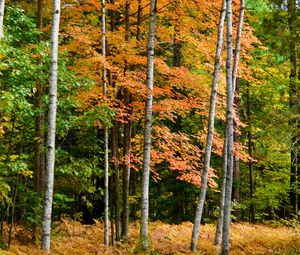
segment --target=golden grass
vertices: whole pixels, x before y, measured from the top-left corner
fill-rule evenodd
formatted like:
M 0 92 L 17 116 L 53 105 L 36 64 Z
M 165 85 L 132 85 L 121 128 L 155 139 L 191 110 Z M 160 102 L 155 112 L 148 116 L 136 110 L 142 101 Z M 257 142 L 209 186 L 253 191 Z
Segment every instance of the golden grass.
M 154 222 L 149 224 L 150 240 L 151 238 L 149 252 L 145 253 L 138 249 L 139 226 L 137 222 L 130 225 L 130 235 L 126 243 L 116 243 L 115 247 L 106 248 L 103 244 L 103 225 L 98 222 L 94 226 L 84 225 L 72 221 L 64 220 L 60 226 L 54 229 L 51 245 L 52 250 L 51 254 L 63 255 L 83 255 L 96 254 L 100 255 L 111 254 L 119 255 L 126 254 L 151 254 L 155 255 L 160 254 L 208 254 L 206 255 L 215 254 L 215 248 L 213 244 L 215 225 L 209 224 L 201 227 L 201 232 L 199 242 L 199 252 L 193 253 L 189 252 L 189 247 L 192 224 L 187 222 L 179 225 L 171 225 L 160 222 Z M 300 228 L 296 229 L 284 227 L 271 227 L 262 225 L 240 224 L 233 224 L 231 234 L 231 244 L 230 255 L 257 255 L 261 254 L 292 255 L 300 254 Z M 46 254 L 39 250 L 38 245 L 28 242 L 28 237 L 24 236 L 20 236 L 20 233 L 27 234 L 19 229 L 14 234 L 16 237 L 13 241 L 10 251 L 0 251 L 0 254 L 11 255 L 39 255 Z

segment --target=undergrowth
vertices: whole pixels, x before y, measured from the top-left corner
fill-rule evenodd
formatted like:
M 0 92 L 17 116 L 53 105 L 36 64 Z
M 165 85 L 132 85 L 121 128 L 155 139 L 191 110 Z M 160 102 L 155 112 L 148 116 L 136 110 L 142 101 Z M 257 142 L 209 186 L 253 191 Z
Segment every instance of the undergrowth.
M 148 251 L 144 252 L 139 249 L 139 223 L 130 223 L 130 235 L 126 242 L 117 242 L 115 246 L 107 248 L 103 244 L 103 227 L 102 223 L 98 222 L 94 225 L 83 225 L 78 222 L 67 220 L 63 220 L 61 224 L 55 227 L 52 233 L 52 243 L 51 241 L 52 254 L 70 255 L 109 254 L 114 254 L 119 255 L 124 254 L 145 254 L 152 255 L 169 254 L 204 254 L 206 255 L 215 254 L 215 248 L 213 243 L 215 228 L 214 224 L 207 224 L 200 227 L 199 252 L 193 253 L 189 251 L 192 224 L 188 222 L 183 223 L 179 225 L 171 225 L 161 222 L 154 222 L 149 224 L 150 242 L 150 246 Z M 256 255 L 263 254 L 286 255 L 293 255 L 300 254 L 300 228 L 290 228 L 285 226 L 253 225 L 246 223 L 232 224 L 230 244 L 230 255 Z M 1 250 L 0 254 L 10 255 L 14 254 L 23 255 L 27 254 L 40 255 L 45 254 L 40 251 L 38 247 L 39 241 L 37 237 L 35 243 L 31 241 L 30 231 L 26 231 L 20 226 L 16 226 L 13 235 L 14 239 L 10 251 Z M 4 242 L 8 236 L 4 235 Z

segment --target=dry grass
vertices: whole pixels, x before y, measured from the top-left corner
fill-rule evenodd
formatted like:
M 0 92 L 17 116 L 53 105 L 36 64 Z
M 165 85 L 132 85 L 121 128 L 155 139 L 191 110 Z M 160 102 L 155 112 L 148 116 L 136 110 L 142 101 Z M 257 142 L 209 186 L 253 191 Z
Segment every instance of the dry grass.
M 199 243 L 199 253 L 190 253 L 189 248 L 192 223 L 184 223 L 180 225 L 171 225 L 160 222 L 150 223 L 149 230 L 151 238 L 150 251 L 146 253 L 138 250 L 138 242 L 139 228 L 138 223 L 132 223 L 130 227 L 130 235 L 126 243 L 117 243 L 114 248 L 106 248 L 103 244 L 103 227 L 101 223 L 92 226 L 82 225 L 76 222 L 64 220 L 62 224 L 53 231 L 52 246 L 52 254 L 66 255 L 113 254 L 117 255 L 126 254 L 151 254 L 155 255 L 160 254 L 215 254 L 215 248 L 213 243 L 215 227 L 212 225 L 206 225 L 201 227 L 201 233 Z M 231 240 L 231 255 L 255 255 L 263 254 L 290 255 L 300 254 L 300 228 L 295 229 L 284 227 L 270 227 L 262 225 L 238 224 L 232 225 Z M 40 255 L 45 254 L 38 249 L 38 245 L 29 242 L 28 233 L 20 228 L 14 233 L 15 238 L 10 251 L 0 251 L 0 254 L 5 254 L 10 255 L 14 254 L 23 255 L 27 254 L 32 255 Z

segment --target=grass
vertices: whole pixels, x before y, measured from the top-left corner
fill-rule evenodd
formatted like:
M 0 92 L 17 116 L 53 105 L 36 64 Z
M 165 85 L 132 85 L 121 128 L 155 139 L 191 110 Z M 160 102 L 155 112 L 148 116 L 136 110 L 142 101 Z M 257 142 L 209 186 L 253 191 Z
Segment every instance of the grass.
M 52 254 L 71 255 L 96 255 L 113 254 L 117 255 L 128 254 L 149 254 L 153 255 L 164 254 L 204 254 L 206 255 L 215 254 L 215 248 L 213 244 L 215 225 L 209 224 L 201 227 L 200 231 L 199 248 L 197 253 L 190 253 L 189 248 L 192 224 L 188 222 L 177 225 L 171 225 L 160 222 L 154 222 L 149 224 L 150 242 L 150 248 L 148 252 L 143 252 L 138 249 L 139 227 L 138 223 L 131 223 L 130 228 L 130 235 L 127 241 L 123 243 L 119 242 L 113 247 L 106 248 L 103 244 L 103 225 L 99 222 L 95 225 L 90 226 L 71 221 L 65 220 L 60 225 L 53 230 L 53 235 L 51 244 Z M 230 244 L 231 244 L 230 255 L 257 255 L 261 254 L 288 255 L 293 255 L 300 254 L 300 228 L 291 228 L 280 226 L 275 227 L 263 225 L 253 225 L 246 223 L 232 224 Z M 34 255 L 39 255 L 46 254 L 39 250 L 38 244 L 30 242 L 30 233 L 20 227 L 16 227 L 13 242 L 10 251 L 0 251 L 0 254 L 10 255 L 14 254 L 23 255 L 27 254 Z

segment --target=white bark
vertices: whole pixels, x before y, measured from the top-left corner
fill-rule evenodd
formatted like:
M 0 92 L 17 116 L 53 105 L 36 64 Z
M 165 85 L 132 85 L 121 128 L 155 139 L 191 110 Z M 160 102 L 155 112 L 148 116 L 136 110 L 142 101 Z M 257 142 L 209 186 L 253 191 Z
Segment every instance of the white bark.
M 222 182 L 220 198 L 220 213 L 218 219 L 216 230 L 215 238 L 214 243 L 215 243 L 217 252 L 215 253 L 218 255 L 219 253 L 219 247 L 221 242 L 222 234 L 223 223 L 225 195 L 226 176 L 227 168 L 227 151 L 228 147 L 227 132 L 227 122 L 226 124 L 226 128 L 224 142 L 223 153 L 223 157 Z
M 240 56 L 241 47 L 242 31 L 244 19 L 245 5 L 245 0 L 241 0 L 240 3 L 240 7 L 239 22 L 237 31 L 236 44 L 234 62 L 233 71 L 232 80 L 233 78 L 232 84 L 233 82 L 233 93 L 235 92 L 236 88 L 236 83 L 238 68 Z
M 50 243 L 51 221 L 52 208 L 53 196 L 54 172 L 55 158 L 55 139 L 56 123 L 57 101 L 57 75 L 58 53 L 58 39 L 59 33 L 60 11 L 60 0 L 53 0 L 53 16 L 51 52 L 50 61 L 51 59 L 51 69 L 49 97 L 48 127 L 47 134 L 47 143 L 46 166 L 46 187 L 45 192 L 44 215 L 43 219 L 42 240 L 42 249 L 49 253 L 50 251 Z
M 214 71 L 213 74 L 212 86 L 210 102 L 209 120 L 208 127 L 208 131 L 206 143 L 205 158 L 204 169 L 203 169 L 201 185 L 201 190 L 196 211 L 194 224 L 192 234 L 191 246 L 191 250 L 194 251 L 197 249 L 197 245 L 201 220 L 205 201 L 210 164 L 212 147 L 214 132 L 214 120 L 216 107 L 217 95 L 218 84 L 220 68 L 220 62 L 222 50 L 223 40 L 224 23 L 226 11 L 226 2 L 227 1 L 223 0 L 222 8 L 220 17 L 218 33 L 218 39 L 215 57 Z
M 233 66 L 232 60 L 233 54 L 233 49 L 232 26 L 232 0 L 227 0 L 226 23 L 227 21 L 227 51 L 226 72 L 227 94 L 227 119 L 226 136 L 228 140 L 227 149 L 227 165 L 226 178 L 224 208 L 223 225 L 222 248 L 222 254 L 227 255 L 229 252 L 230 222 L 231 204 L 232 185 L 233 165 L 233 110 L 233 94 L 234 96 L 233 87 L 233 78 L 232 80 Z
M 144 143 L 143 168 L 142 191 L 141 219 L 140 232 L 140 242 L 143 249 L 148 249 L 148 224 L 149 202 L 149 188 L 150 166 L 151 138 L 151 127 L 152 115 L 153 93 L 154 67 L 154 51 L 155 47 L 154 43 L 155 39 L 155 30 L 156 8 L 156 0 L 151 0 L 150 5 L 150 23 L 149 27 L 148 48 L 147 78 L 147 96 L 145 110 L 145 120 Z
M 4 14 L 5 4 L 5 0 L 0 0 L 0 39 L 4 38 L 3 37 L 3 28 Z
M 109 190 L 108 188 L 109 176 L 108 149 L 108 128 L 109 127 L 105 126 L 104 131 L 104 147 L 105 152 L 104 159 L 104 170 L 105 174 L 104 187 L 104 237 L 104 243 L 105 245 L 109 245 Z M 102 54 L 105 59 L 106 57 L 106 17 L 105 0 L 101 0 L 102 8 Z M 103 70 L 102 84 L 103 88 L 103 95 L 106 96 L 106 81 L 107 71 L 104 65 Z
M 217 248 L 217 255 L 219 252 L 219 247 L 221 240 L 222 236 L 223 220 L 224 213 L 225 191 L 226 180 L 227 158 L 228 140 L 227 138 L 228 132 L 226 131 L 225 137 L 224 141 L 223 162 L 223 169 L 222 184 L 220 202 L 220 214 L 218 220 L 215 239 L 215 244 Z M 237 32 L 236 43 L 236 47 L 234 59 L 234 63 L 232 73 L 232 100 L 234 100 L 234 95 L 236 88 L 236 82 L 238 67 L 241 48 L 242 29 L 243 25 L 245 6 L 245 1 L 241 0 L 241 5 L 240 9 L 239 22 Z M 226 122 L 226 129 L 227 131 L 228 126 Z

